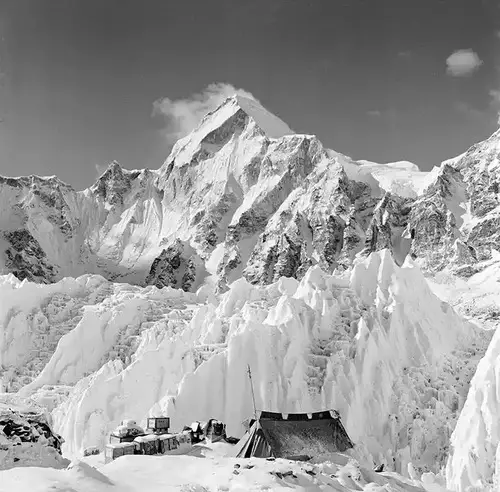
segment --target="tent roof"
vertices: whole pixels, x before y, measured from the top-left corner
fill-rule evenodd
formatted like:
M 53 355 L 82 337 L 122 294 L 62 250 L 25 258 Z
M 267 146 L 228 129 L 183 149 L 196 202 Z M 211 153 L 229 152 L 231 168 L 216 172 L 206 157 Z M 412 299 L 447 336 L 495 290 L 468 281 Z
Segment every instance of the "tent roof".
M 338 413 L 334 411 L 326 411 L 310 414 L 284 414 L 269 412 L 261 412 L 258 421 L 253 420 L 249 431 L 242 439 L 238 447 L 237 456 L 242 457 L 256 456 L 265 457 L 271 456 L 284 458 L 306 454 L 315 458 L 347 450 L 353 446 L 340 420 Z M 267 445 L 264 446 L 263 439 Z
M 264 411 L 260 411 L 259 419 L 268 419 L 280 421 L 305 421 L 312 420 L 335 419 L 340 419 L 339 413 L 334 410 L 325 410 L 325 411 L 310 413 L 288 413 L 290 414 Z

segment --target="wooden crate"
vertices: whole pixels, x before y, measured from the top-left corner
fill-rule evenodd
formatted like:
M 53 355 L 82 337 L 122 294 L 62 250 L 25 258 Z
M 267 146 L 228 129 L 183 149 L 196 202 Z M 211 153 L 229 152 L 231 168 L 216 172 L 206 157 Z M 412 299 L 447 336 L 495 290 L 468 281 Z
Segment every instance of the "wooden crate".
M 121 456 L 135 454 L 135 445 L 132 441 L 128 443 L 107 444 L 105 448 L 105 463 L 108 463 L 116 459 Z
M 168 430 L 170 426 L 170 418 L 168 417 L 153 417 L 147 419 L 147 429 L 156 432 L 168 432 Z
M 173 437 L 175 437 L 171 434 L 164 434 L 160 436 L 159 437 L 159 448 L 158 450 L 159 454 L 168 454 L 169 451 L 174 448 L 173 443 Z
M 136 436 L 129 436 L 131 435 L 125 436 L 119 436 L 112 434 L 110 434 L 109 439 L 109 443 L 112 444 L 116 444 L 133 442 Z
M 134 443 L 138 449 L 138 454 L 153 455 L 158 453 L 160 446 L 159 439 L 158 435 L 150 434 L 151 435 L 140 436 L 135 438 Z

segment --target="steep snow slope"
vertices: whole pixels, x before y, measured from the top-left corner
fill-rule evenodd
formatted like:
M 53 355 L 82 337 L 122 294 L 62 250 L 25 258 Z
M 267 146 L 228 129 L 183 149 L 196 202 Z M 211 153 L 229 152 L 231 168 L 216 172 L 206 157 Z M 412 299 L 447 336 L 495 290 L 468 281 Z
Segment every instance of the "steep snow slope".
M 85 273 L 101 273 L 110 278 L 117 278 L 132 271 L 131 282 L 137 273 L 145 276 L 150 266 L 150 260 L 141 254 L 150 248 L 161 216 L 161 195 L 153 184 L 155 174 L 149 171 L 124 171 L 117 163 L 113 163 L 93 187 L 82 192 L 76 192 L 69 186 L 54 178 L 0 178 L 0 193 L 1 199 L 0 226 L 3 248 L 0 254 L 4 273 L 11 272 L 21 279 L 27 278 L 39 282 L 51 282 L 67 276 L 78 276 Z M 141 266 L 141 261 L 146 261 L 145 266 Z
M 127 365 L 140 342 L 138 335 L 142 330 L 158 321 L 162 321 L 175 308 L 184 310 L 186 301 L 195 299 L 195 295 L 167 288 L 160 291 L 154 287 L 142 288 L 125 284 L 113 284 L 98 276 L 82 276 L 77 279 L 69 278 L 48 286 L 18 281 L 14 275 L 0 277 L 1 302 L 0 307 L 0 324 L 2 328 L 0 342 L 0 373 L 4 388 L 15 391 L 26 385 L 31 389 L 35 378 L 36 387 L 48 383 L 74 384 L 86 375 L 99 369 L 103 363 L 110 359 L 118 359 Z M 52 357 L 57 346 L 58 357 Z M 182 314 L 189 317 L 189 309 Z
M 500 306 L 499 302 L 500 296 L 500 254 L 493 249 L 491 259 L 478 264 L 478 272 L 466 279 L 459 278 L 444 272 L 437 275 L 431 279 L 427 279 L 434 293 L 439 297 L 450 304 L 460 315 L 469 320 L 480 324 L 488 329 L 497 329 L 500 317 Z
M 421 195 L 424 191 L 435 179 L 438 171 L 438 167 L 434 167 L 430 172 L 421 171 L 417 165 L 407 161 L 402 161 L 390 163 L 382 164 L 360 159 L 356 164 L 358 164 L 358 169 L 352 169 L 360 175 L 370 175 L 376 180 L 381 188 L 387 191 L 406 198 L 416 198 Z M 354 174 L 351 179 L 356 179 Z
M 479 260 L 490 259 L 492 249 L 498 249 L 500 239 L 498 231 L 498 226 L 500 222 L 500 179 L 498 171 L 500 164 L 499 156 L 500 150 L 500 129 L 484 141 L 472 146 L 463 154 L 444 163 L 460 171 L 467 189 L 468 200 L 466 205 L 467 211 L 463 230 L 466 240 L 474 249 Z
M 451 451 L 446 470 L 447 482 L 450 488 L 458 492 L 466 492 L 470 490 L 480 490 L 486 492 L 492 492 L 500 490 L 500 432 L 498 415 L 500 414 L 500 331 L 497 330 L 484 357 L 480 362 L 475 373 L 465 405 L 458 420 L 457 425 L 451 439 Z
M 82 318 L 73 322 L 74 329 L 62 337 L 42 372 L 28 375 L 34 379 L 21 393 L 53 407 L 54 429 L 66 438 L 65 452 L 77 456 L 86 446 L 103 445 L 106 433 L 123 418 L 144 419 L 150 412 L 167 411 L 175 428 L 197 419 L 216 417 L 227 422 L 229 434 L 242 435 L 242 421 L 253 413 L 246 369 L 248 363 L 252 367 L 258 408 L 276 411 L 310 411 L 331 406 L 340 411 L 346 427 L 361 455 L 405 473 L 409 462 L 421 471 L 437 471 L 445 458 L 448 439 L 465 397 L 475 364 L 471 346 L 481 355 L 488 337 L 461 319 L 445 304 L 432 295 L 423 276 L 410 262 L 399 269 L 385 250 L 357 264 L 350 278 L 327 275 L 316 266 L 309 269 L 301 281 L 285 277 L 267 287 L 252 286 L 241 278 L 221 298 L 209 297 L 202 291 L 195 295 L 169 289 L 146 289 L 110 283 L 99 277 L 85 277 L 48 286 L 19 283 L 10 276 L 1 289 L 9 303 L 4 312 L 19 313 L 16 318 L 5 318 L 6 333 L 28 336 L 30 331 L 23 319 L 29 311 L 36 316 L 41 306 L 53 304 L 52 293 L 78 287 L 83 301 Z M 90 298 L 88 293 L 96 283 L 106 289 L 106 298 Z M 18 366 L 18 381 L 25 375 L 28 365 Z M 37 300 L 26 303 L 35 293 Z

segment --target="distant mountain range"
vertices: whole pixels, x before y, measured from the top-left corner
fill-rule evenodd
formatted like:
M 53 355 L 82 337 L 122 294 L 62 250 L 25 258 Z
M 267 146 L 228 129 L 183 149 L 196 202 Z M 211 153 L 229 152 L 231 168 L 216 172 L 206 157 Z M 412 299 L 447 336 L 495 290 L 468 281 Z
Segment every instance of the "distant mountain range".
M 429 172 L 421 172 L 416 165 L 406 162 L 383 164 L 355 160 L 324 147 L 314 135 L 295 134 L 285 123 L 251 99 L 234 95 L 206 117 L 192 133 L 177 142 L 160 170 L 126 170 L 113 161 L 92 187 L 79 192 L 55 177 L 0 178 L 0 274 L 12 273 L 18 278 L 49 284 L 65 277 L 88 273 L 99 274 L 109 280 L 142 285 L 170 286 L 193 292 L 205 284 L 223 292 L 229 283 L 242 276 L 255 284 L 268 284 L 284 276 L 300 279 L 311 265 L 317 264 L 326 272 L 349 269 L 356 258 L 388 247 L 399 265 L 409 253 L 427 273 L 448 269 L 455 274 L 467 277 L 481 269 L 481 264 L 500 243 L 499 182 L 500 131 Z

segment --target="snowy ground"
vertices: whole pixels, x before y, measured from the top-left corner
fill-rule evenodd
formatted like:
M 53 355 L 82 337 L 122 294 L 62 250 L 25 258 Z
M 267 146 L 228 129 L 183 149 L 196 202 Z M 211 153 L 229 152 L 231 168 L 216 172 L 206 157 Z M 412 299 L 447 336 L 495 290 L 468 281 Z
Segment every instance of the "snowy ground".
M 73 463 L 69 470 L 62 470 L 34 468 L 14 469 L 1 473 L 0 492 L 159 492 L 180 491 L 184 492 L 255 491 L 331 491 L 344 492 L 355 491 L 378 492 L 443 492 L 447 489 L 436 484 L 432 475 L 425 476 L 423 481 L 407 479 L 392 473 L 377 473 L 361 467 L 341 454 L 335 461 L 319 465 L 311 465 L 283 460 L 270 461 L 255 458 L 243 460 L 215 455 L 205 459 L 191 456 L 124 456 L 98 469 L 82 461 Z

